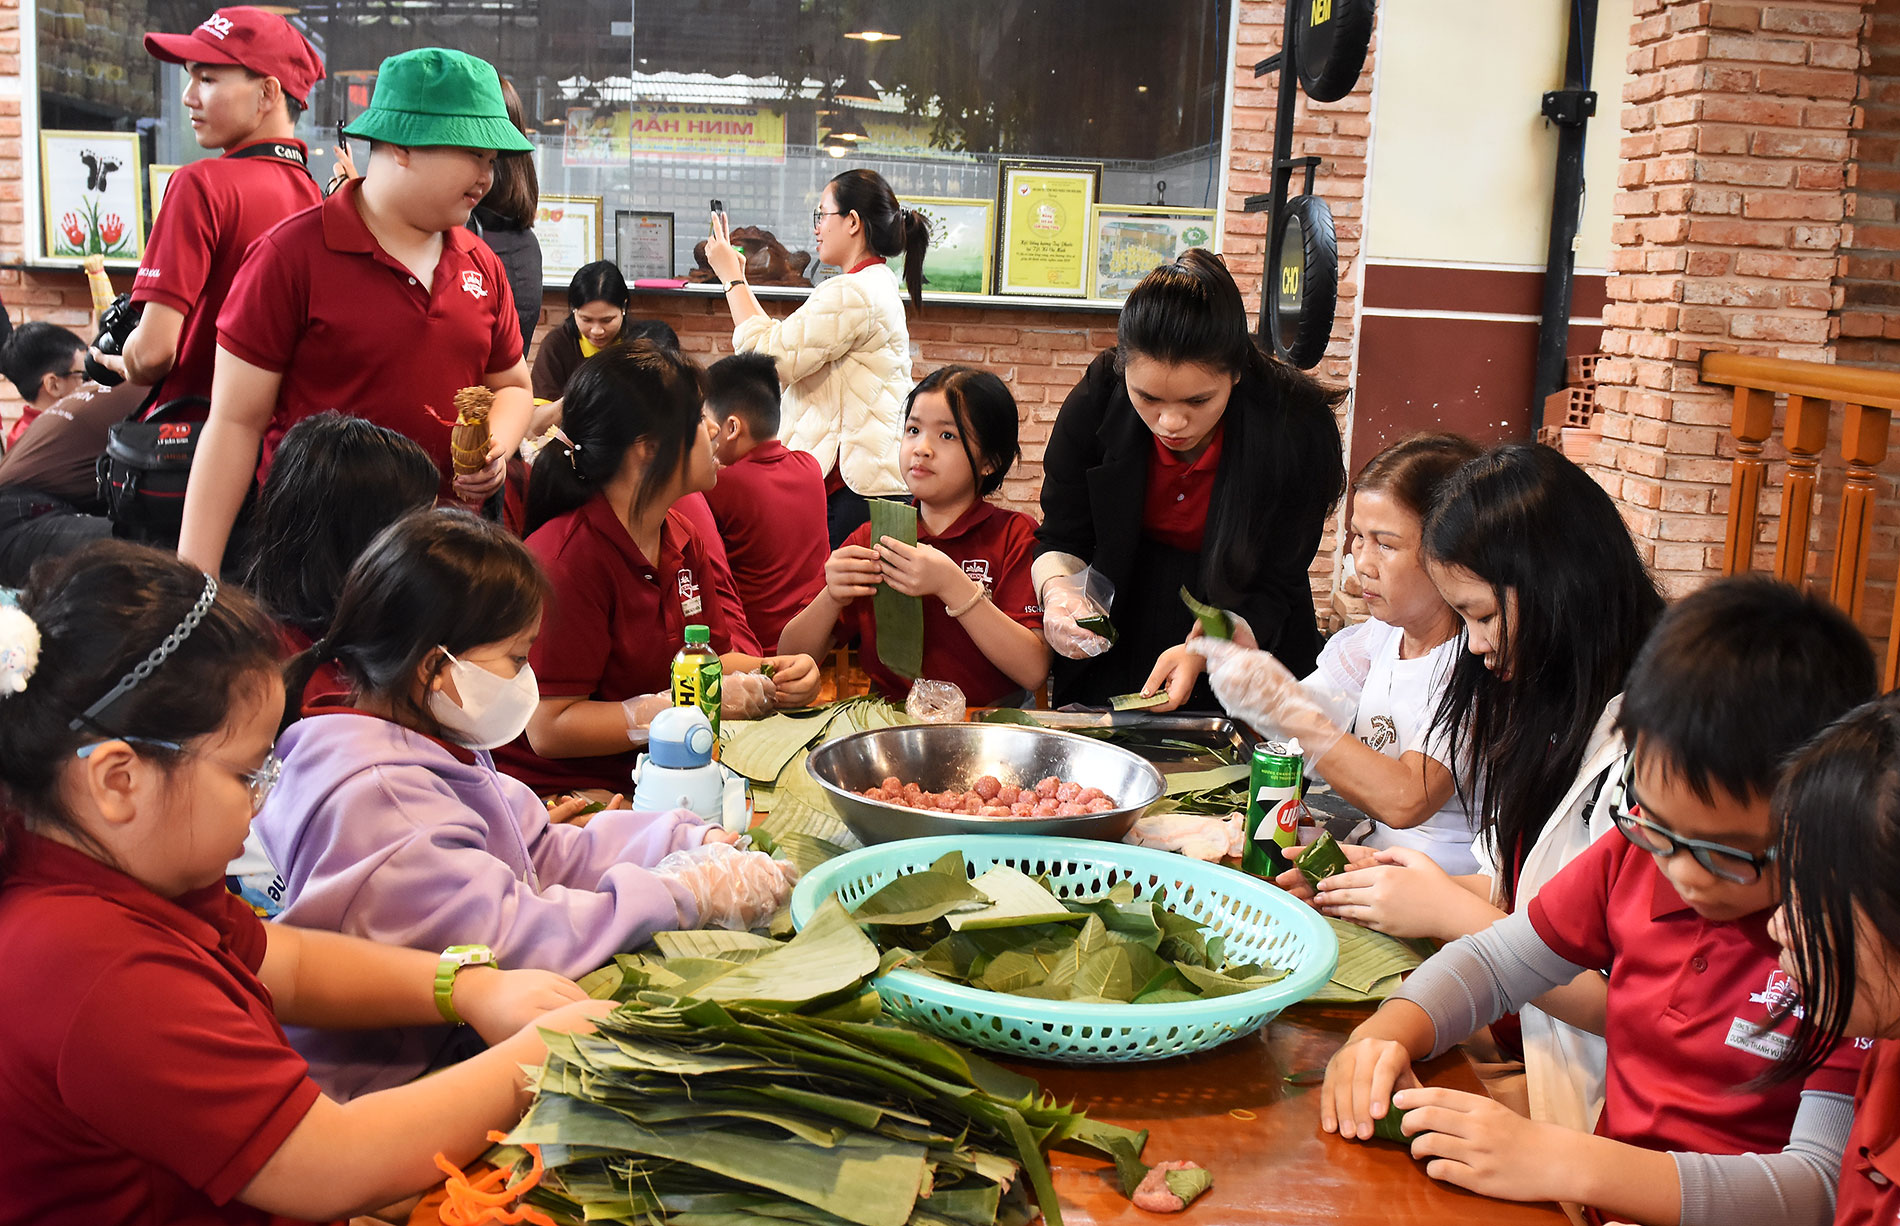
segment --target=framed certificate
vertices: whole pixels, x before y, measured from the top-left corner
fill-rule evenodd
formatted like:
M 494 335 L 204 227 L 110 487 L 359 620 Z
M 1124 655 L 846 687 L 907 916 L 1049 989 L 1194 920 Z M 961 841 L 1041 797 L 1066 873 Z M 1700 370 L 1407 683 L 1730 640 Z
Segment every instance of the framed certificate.
M 581 267 L 602 258 L 602 198 L 541 194 L 533 230 L 543 252 L 544 283 L 564 286 Z
M 1098 195 L 1102 164 L 1004 159 L 998 163 L 998 192 L 997 293 L 1005 294 L 1086 298 L 1089 291 L 1090 213 Z
M 967 294 L 989 294 L 991 285 L 991 257 L 994 247 L 994 200 L 961 198 L 905 197 L 899 202 L 924 218 L 929 226 L 930 237 L 925 260 L 925 288 L 934 293 Z
M 136 264 L 142 256 L 145 233 L 141 195 L 144 179 L 137 133 L 45 130 L 39 135 L 44 249 L 47 258 L 78 260 L 89 255 L 101 255 L 111 262 Z
M 616 262 L 628 283 L 644 278 L 671 278 L 675 276 L 674 255 L 675 213 L 669 212 L 635 210 L 616 210 Z
M 1191 247 L 1216 248 L 1218 233 L 1215 224 L 1215 210 L 1097 204 L 1093 211 L 1094 258 L 1091 297 L 1105 299 L 1123 300 L 1137 283 L 1156 267 L 1174 260 Z
M 147 167 L 147 195 L 149 216 L 155 221 L 167 187 L 172 174 L 178 170 L 180 166 L 173 164 L 153 164 Z

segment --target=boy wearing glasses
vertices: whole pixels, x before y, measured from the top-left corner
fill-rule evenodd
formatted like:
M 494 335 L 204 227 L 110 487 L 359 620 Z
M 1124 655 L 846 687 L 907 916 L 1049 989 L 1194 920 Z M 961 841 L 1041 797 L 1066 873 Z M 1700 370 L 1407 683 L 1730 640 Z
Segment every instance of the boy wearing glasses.
M 1587 1206 L 1590 1220 L 1697 1223 L 1828 1222 L 1862 1050 L 1845 1043 L 1803 1084 L 1762 1084 L 1785 1045 L 1796 997 L 1766 926 L 1780 898 L 1770 802 L 1784 759 L 1825 725 L 1875 693 L 1874 657 L 1853 623 L 1827 604 L 1765 579 L 1734 579 L 1703 589 L 1666 613 L 1631 670 L 1618 724 L 1630 751 L 1612 805 L 1619 834 L 1606 834 L 1544 886 L 1527 908 L 1441 950 L 1350 1038 L 1329 1064 L 1321 1104 L 1322 1127 L 1346 1138 L 1369 1138 L 1374 1121 L 1395 1110 L 1429 1176 L 1503 1199 L 1567 1201 Z M 1607 973 L 1605 1100 L 1593 1137 L 1519 1116 L 1484 1096 L 1420 1086 L 1409 1064 L 1437 1053 L 1589 969 Z

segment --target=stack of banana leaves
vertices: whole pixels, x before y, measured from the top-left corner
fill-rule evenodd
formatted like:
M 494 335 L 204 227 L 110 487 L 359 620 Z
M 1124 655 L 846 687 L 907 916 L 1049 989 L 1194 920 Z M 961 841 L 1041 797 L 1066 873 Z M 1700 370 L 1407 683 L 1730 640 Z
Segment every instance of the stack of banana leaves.
M 819 707 L 781 712 L 757 721 L 726 723 L 720 759 L 725 766 L 750 779 L 756 807 L 769 815 L 761 825 L 770 837 L 783 841 L 785 835 L 819 839 L 845 850 L 860 845 L 835 813 L 823 789 L 810 777 L 804 766 L 811 749 L 849 733 L 912 723 L 902 708 L 871 696 L 846 699 Z M 792 839 L 796 860 L 811 860 L 813 850 Z
M 1148 1171 L 1139 1156 L 1147 1135 L 1094 1120 L 1043 1095 L 1036 1083 L 948 1043 L 880 1018 L 878 998 L 866 981 L 879 970 L 879 953 L 834 899 L 788 944 L 745 933 L 696 932 L 662 935 L 659 956 L 625 955 L 582 982 L 594 995 L 623 1002 L 592 1036 L 552 1036 L 532 1108 L 491 1159 L 522 1177 L 532 1164 L 524 1144 L 539 1146 L 546 1172 L 523 1202 L 564 1223 L 617 1222 L 673 1226 L 981 1226 L 1062 1221 L 1045 1156 L 1051 1148 L 1085 1152 L 1113 1160 L 1126 1192 Z

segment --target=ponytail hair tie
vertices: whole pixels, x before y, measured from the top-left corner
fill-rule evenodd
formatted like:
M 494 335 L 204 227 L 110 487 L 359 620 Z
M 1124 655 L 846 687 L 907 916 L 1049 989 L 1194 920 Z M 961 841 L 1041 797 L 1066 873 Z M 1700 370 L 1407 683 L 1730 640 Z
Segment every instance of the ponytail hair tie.
M 332 658 L 333 653 L 331 637 L 327 634 L 313 641 L 309 650 L 312 659 L 316 661 L 323 661 Z

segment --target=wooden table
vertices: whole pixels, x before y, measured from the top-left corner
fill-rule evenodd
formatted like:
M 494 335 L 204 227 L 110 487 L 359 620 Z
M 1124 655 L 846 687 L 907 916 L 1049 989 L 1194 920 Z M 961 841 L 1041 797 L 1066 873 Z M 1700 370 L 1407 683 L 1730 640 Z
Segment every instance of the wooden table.
M 1431 1180 L 1402 1147 L 1384 1142 L 1349 1142 L 1319 1131 L 1317 1087 L 1288 1085 L 1287 1074 L 1320 1068 L 1365 1014 L 1364 1009 L 1301 1005 L 1289 1009 L 1262 1031 L 1198 1055 L 1150 1063 L 1075 1066 L 1011 1061 L 1011 1066 L 1038 1079 L 1047 1091 L 1100 1119 L 1152 1132 L 1143 1157 L 1151 1164 L 1169 1159 L 1192 1159 L 1213 1172 L 1213 1187 L 1178 1219 L 1185 1226 L 1242 1226 L 1256 1222 L 1282 1226 L 1402 1226 L 1406 1223 L 1484 1222 L 1489 1226 L 1563 1226 L 1568 1220 L 1554 1204 L 1522 1204 L 1492 1200 Z M 1135 1208 L 1121 1195 L 1112 1166 L 1089 1158 L 1058 1153 L 1051 1159 L 1066 1226 L 1114 1223 L 1149 1226 L 1168 1220 Z M 1482 1092 L 1465 1058 L 1456 1051 L 1418 1069 L 1427 1084 Z

